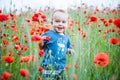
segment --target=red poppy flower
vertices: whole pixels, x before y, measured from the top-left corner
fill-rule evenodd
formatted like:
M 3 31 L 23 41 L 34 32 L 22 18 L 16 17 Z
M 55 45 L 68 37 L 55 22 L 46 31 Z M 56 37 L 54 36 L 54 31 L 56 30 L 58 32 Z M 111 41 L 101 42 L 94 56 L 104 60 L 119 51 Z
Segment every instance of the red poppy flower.
M 9 79 L 12 75 L 12 73 L 5 71 L 2 73 L 2 76 L 0 80 L 5 80 Z
M 46 19 L 46 16 L 45 15 L 41 15 L 41 18 Z
M 117 9 L 113 9 L 112 12 L 113 13 L 117 14 L 118 13 Z
M 109 42 L 111 43 L 109 44 L 119 44 L 119 39 L 115 37 L 111 37 L 113 38 L 110 38 Z
M 30 20 L 26 20 L 26 22 L 30 23 Z
M 9 16 L 14 17 L 14 14 L 12 13 L 9 14 L 11 15 Z
M 120 29 L 117 31 L 120 36 Z
M 38 27 L 41 28 L 41 29 L 43 33 L 50 30 L 48 27 Z
M 2 13 L 2 10 L 0 10 L 0 13 Z
M 70 45 L 73 47 L 75 47 L 75 44 L 73 43 Z
M 78 77 L 75 73 L 73 76 L 74 80 L 78 80 Z
M 65 66 L 65 70 L 67 70 L 71 68 L 71 66 L 72 65 L 68 64 Z
M 83 39 L 86 38 L 86 34 L 84 30 L 80 28 L 78 28 L 78 30 L 82 35 Z
M 14 35 L 10 36 L 12 37 L 12 41 L 18 41 L 19 40 L 18 36 Z
M 72 27 L 73 25 L 74 27 L 74 22 L 75 21 L 71 20 L 69 22 L 68 28 L 71 29 Z
M 82 29 L 79 27 L 78 30 L 79 31 Z
M 28 70 L 24 69 L 20 69 L 19 74 L 20 72 L 20 75 L 27 78 L 30 77 L 30 74 Z
M 6 62 L 7 63 L 12 63 L 14 61 L 14 57 L 8 55 L 6 56 L 2 56 L 2 60 Z
M 79 63 L 77 62 L 76 61 L 74 65 L 77 69 L 79 67 Z
M 40 26 L 42 27 L 38 27 L 38 30 L 37 28 L 35 32 L 40 35 L 49 30 L 49 29 L 50 28 L 46 27 Z
M 81 23 L 77 21 L 74 23 L 79 25 Z
M 45 56 L 44 55 L 44 50 L 40 50 L 39 55 L 41 57 Z
M 99 12 L 99 10 L 100 9 L 96 8 L 95 11 Z
M 19 59 L 20 64 L 22 62 L 24 62 L 28 63 L 32 60 L 33 61 L 34 60 L 34 56 L 31 56 L 27 55 L 29 56 L 24 56 Z
M 106 20 L 104 18 L 100 18 L 100 20 L 104 23 Z
M 32 21 L 36 22 L 43 23 L 46 21 L 46 16 L 40 13 L 35 13 L 32 17 Z
M 111 19 L 108 19 L 108 22 L 111 23 L 113 22 L 113 19 L 109 18 Z
M 84 33 L 86 32 L 82 33 L 83 40 L 86 36 L 86 33 Z
M 113 24 L 118 28 L 120 28 L 120 19 L 115 19 L 117 20 L 114 20 Z
M 1 33 L 2 29 L 0 26 L 0 31 Z
M 44 70 L 44 68 L 40 67 L 38 67 L 38 71 L 40 71 L 40 72 Z
M 20 45 L 20 42 L 16 42 L 16 45 Z
M 32 36 L 35 32 L 36 28 L 33 26 L 30 31 L 30 33 Z
M 21 49 L 20 45 L 15 44 L 14 47 L 15 49 L 20 50 L 21 50 Z
M 106 67 L 108 65 L 109 61 L 109 57 L 106 53 L 102 52 L 99 53 L 94 56 L 94 62 L 97 66 Z
M 110 32 L 115 32 L 115 29 L 114 28 L 110 28 L 108 29 L 103 33 L 106 34 Z
M 21 50 L 27 51 L 28 49 L 29 48 L 24 45 L 22 45 L 21 48 Z
M 109 22 L 105 21 L 107 22 L 104 22 L 104 26 L 106 27 L 109 26 Z
M 20 56 L 21 54 L 20 50 L 18 53 L 17 51 L 17 55 Z
M 86 14 L 88 12 L 85 10 L 84 9 L 83 14 Z
M 31 38 L 32 41 L 40 43 L 42 42 L 42 37 L 41 37 L 37 35 L 32 35 Z
M 8 16 L 9 15 L 1 14 L 0 15 L 0 22 L 7 21 L 9 19 Z
M 25 40 L 25 43 L 28 43 L 28 40 Z
M 27 34 L 22 35 L 26 38 L 27 36 Z
M 37 14 L 37 13 L 32 16 L 32 21 L 38 22 L 38 18 L 40 14 Z
M 9 44 L 8 40 L 3 40 L 1 41 L 5 44 L 3 45 L 9 45 Z
M 92 22 L 97 22 L 97 18 L 93 16 L 90 16 L 89 21 Z

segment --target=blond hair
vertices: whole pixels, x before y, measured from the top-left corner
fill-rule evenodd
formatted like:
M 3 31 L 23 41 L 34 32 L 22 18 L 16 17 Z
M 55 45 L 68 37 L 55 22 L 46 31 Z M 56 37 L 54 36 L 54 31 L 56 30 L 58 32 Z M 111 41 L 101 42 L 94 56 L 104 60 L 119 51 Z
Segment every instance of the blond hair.
M 68 14 L 67 13 L 66 11 L 61 9 L 56 9 L 58 10 L 53 11 L 52 17 L 56 12 L 60 12 Z
M 67 11 L 66 11 L 62 9 L 56 9 L 58 10 L 54 10 L 51 17 L 52 17 L 51 22 L 52 24 L 53 19 L 53 15 L 57 12 L 61 12 L 67 14 L 68 14 Z M 68 17 L 68 22 L 69 20 L 69 15 Z

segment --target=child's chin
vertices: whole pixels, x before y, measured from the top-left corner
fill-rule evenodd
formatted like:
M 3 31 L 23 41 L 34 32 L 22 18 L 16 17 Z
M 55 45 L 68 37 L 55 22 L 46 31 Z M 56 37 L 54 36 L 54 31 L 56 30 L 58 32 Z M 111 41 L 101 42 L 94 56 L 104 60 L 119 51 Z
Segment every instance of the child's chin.
M 62 31 L 56 31 L 56 32 L 61 34 L 62 33 L 64 32 Z

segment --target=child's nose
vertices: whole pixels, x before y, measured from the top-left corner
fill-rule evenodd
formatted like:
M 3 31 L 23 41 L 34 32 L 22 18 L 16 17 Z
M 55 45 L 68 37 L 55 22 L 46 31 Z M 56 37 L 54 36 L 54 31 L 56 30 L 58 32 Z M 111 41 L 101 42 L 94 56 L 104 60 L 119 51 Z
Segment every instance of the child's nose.
M 60 21 L 59 25 L 63 25 L 62 21 L 61 23 Z

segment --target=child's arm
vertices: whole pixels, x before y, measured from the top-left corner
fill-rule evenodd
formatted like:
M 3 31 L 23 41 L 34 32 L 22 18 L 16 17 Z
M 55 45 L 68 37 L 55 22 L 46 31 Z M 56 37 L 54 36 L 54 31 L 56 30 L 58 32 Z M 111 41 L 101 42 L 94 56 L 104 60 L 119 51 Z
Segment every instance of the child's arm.
M 42 36 L 42 42 L 38 45 L 41 47 L 43 47 L 45 44 L 45 42 L 50 40 L 50 37 L 48 36 Z

